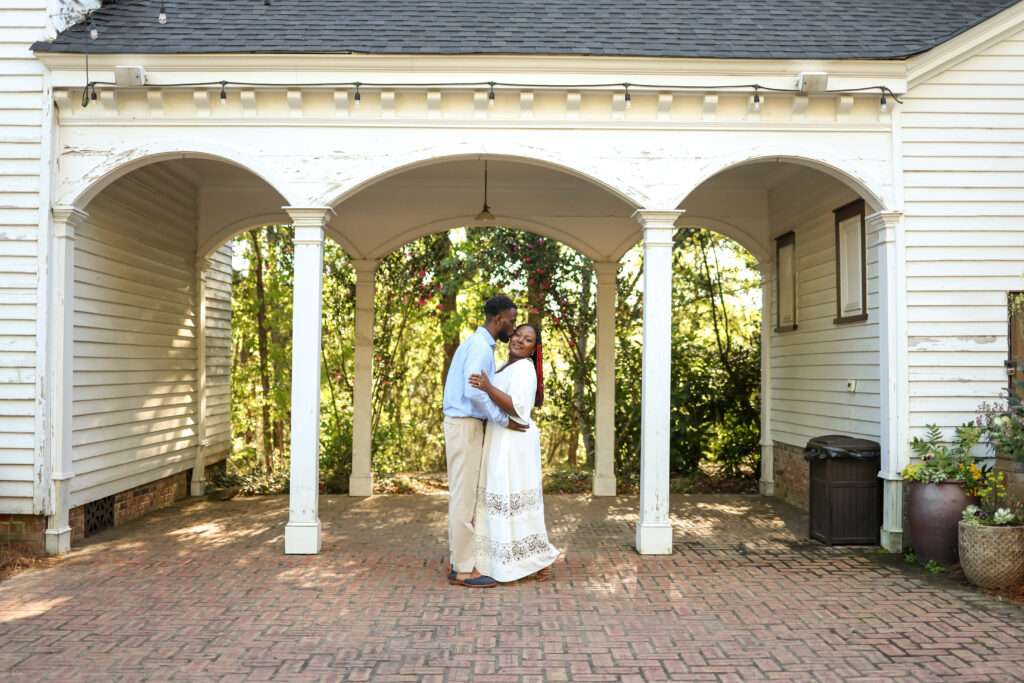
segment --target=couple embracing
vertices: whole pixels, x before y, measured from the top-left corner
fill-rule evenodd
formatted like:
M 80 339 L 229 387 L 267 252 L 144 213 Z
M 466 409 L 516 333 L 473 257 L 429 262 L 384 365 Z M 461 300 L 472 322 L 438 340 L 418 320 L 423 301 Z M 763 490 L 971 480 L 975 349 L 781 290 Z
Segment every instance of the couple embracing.
M 446 380 L 443 399 L 444 427 L 450 496 L 449 510 L 450 584 L 472 587 L 494 587 L 499 582 L 511 582 L 533 574 L 539 582 L 548 579 L 559 552 L 548 541 L 544 517 L 539 431 L 531 419 L 532 409 L 543 401 L 540 331 L 530 323 L 516 326 L 517 308 L 506 296 L 495 296 L 484 305 L 485 322 L 456 349 Z M 509 342 L 507 361 L 497 370 L 494 359 L 495 341 Z

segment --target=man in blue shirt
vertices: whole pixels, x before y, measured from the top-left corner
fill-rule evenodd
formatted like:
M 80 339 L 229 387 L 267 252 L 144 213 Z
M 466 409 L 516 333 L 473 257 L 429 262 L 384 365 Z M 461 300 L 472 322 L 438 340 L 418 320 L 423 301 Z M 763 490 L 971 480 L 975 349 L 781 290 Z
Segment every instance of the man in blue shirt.
M 492 378 L 495 373 L 494 350 L 497 339 L 507 343 L 516 326 L 517 310 L 513 301 L 506 296 L 494 296 L 484 305 L 485 323 L 459 345 L 453 357 L 445 383 L 443 401 L 444 429 L 450 497 L 449 508 L 449 542 L 451 557 L 450 584 L 474 587 L 492 587 L 498 585 L 494 579 L 479 574 L 475 569 L 475 541 L 473 521 L 484 437 L 485 420 L 520 431 L 525 431 L 525 426 L 514 422 L 510 426 L 508 416 L 481 390 L 471 386 L 468 381 L 471 374 L 484 372 Z

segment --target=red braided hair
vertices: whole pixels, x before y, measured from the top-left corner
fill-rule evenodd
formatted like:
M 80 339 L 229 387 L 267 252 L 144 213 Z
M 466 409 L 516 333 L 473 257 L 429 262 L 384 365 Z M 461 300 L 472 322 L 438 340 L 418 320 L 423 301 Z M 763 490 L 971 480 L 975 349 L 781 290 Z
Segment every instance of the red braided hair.
M 535 349 L 529 358 L 534 362 L 537 379 L 537 387 L 535 397 L 535 407 L 541 407 L 544 400 L 544 392 L 543 369 L 542 353 L 541 334 L 538 327 L 530 323 L 525 323 L 516 327 L 516 331 L 525 326 L 529 326 L 534 330 L 536 338 Z
M 535 407 L 541 407 L 544 400 L 544 378 L 542 356 L 542 346 L 538 337 L 534 354 L 534 362 L 536 370 L 537 380 L 537 388 L 535 396 Z

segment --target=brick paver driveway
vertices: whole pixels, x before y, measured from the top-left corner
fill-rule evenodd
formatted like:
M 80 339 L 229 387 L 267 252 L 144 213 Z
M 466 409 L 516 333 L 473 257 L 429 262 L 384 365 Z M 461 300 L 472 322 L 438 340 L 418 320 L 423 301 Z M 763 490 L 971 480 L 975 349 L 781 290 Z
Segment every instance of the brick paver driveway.
M 830 549 L 806 541 L 806 515 L 782 503 L 754 496 L 679 496 L 672 499 L 677 551 L 669 557 L 640 557 L 632 550 L 636 498 L 547 497 L 551 538 L 564 552 L 551 583 L 525 581 L 491 590 L 451 587 L 444 581 L 446 497 L 440 496 L 387 496 L 363 500 L 322 496 L 325 547 L 318 557 L 283 556 L 287 499 L 280 497 L 226 501 L 190 500 L 92 538 L 57 566 L 25 573 L 0 585 L 0 677 L 22 680 L 253 679 L 306 680 L 698 680 L 735 679 L 834 680 L 901 679 L 1020 680 L 1024 675 L 1024 611 L 904 563 L 880 561 L 872 549 Z

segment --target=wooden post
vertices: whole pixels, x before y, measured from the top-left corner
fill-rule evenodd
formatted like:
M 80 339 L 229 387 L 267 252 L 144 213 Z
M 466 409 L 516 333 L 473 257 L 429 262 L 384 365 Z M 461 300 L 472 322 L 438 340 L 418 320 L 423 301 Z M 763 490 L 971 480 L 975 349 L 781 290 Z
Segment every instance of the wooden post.
M 321 547 L 321 525 L 318 516 L 319 472 L 319 418 L 321 375 L 323 249 L 324 225 L 331 212 L 330 208 L 308 208 L 284 207 L 292 219 L 295 232 L 294 247 L 293 332 L 292 365 L 290 492 L 289 520 L 285 530 L 285 554 L 317 554 Z
M 774 496 L 775 491 L 774 468 L 774 452 L 771 425 L 771 401 L 772 367 L 771 363 L 772 317 L 773 263 L 769 261 L 759 262 L 758 269 L 762 276 L 762 319 L 761 342 L 761 388 L 760 392 L 761 404 L 761 434 L 760 438 L 761 456 L 761 475 L 759 483 L 759 494 L 766 496 Z
M 72 452 L 74 303 L 75 231 L 87 217 L 86 213 L 74 207 L 61 207 L 52 209 L 53 233 L 51 272 L 52 283 L 50 304 L 52 415 L 49 437 L 52 488 L 51 493 L 52 513 L 48 515 L 45 536 L 45 549 L 48 554 L 68 553 L 71 549 L 70 504 L 70 483 L 74 476 Z
M 899 256 L 900 231 L 902 214 L 894 212 L 872 214 L 866 220 L 866 232 L 874 236 L 873 244 L 877 249 L 879 285 L 880 395 L 880 430 L 881 468 L 879 475 L 883 480 L 883 518 L 880 544 L 890 552 L 901 552 L 903 547 L 903 484 L 900 473 L 909 461 L 909 450 L 907 444 L 906 412 L 901 409 L 901 400 L 905 392 L 901 391 L 901 378 L 907 378 L 906 357 L 905 289 L 901 282 L 904 267 Z
M 669 438 L 671 391 L 669 366 L 671 354 L 672 290 L 672 258 L 674 223 L 682 211 L 654 211 L 640 210 L 633 214 L 643 227 L 644 253 L 641 448 L 640 507 L 636 533 L 636 548 L 642 554 L 672 554 L 672 528 L 669 516 Z
M 374 260 L 353 260 L 352 264 L 356 274 L 356 292 L 354 330 L 353 425 L 352 468 L 349 484 L 349 495 L 363 497 L 372 496 L 373 481 L 371 465 L 372 443 L 372 384 L 373 338 L 375 312 L 374 307 L 374 291 L 375 273 L 379 262 Z
M 595 471 L 593 485 L 593 496 L 616 496 L 616 481 L 614 469 L 615 429 L 615 328 L 616 278 L 619 267 L 619 262 L 594 262 L 593 268 L 597 276 L 597 327 L 596 334 L 597 374 L 595 428 Z

